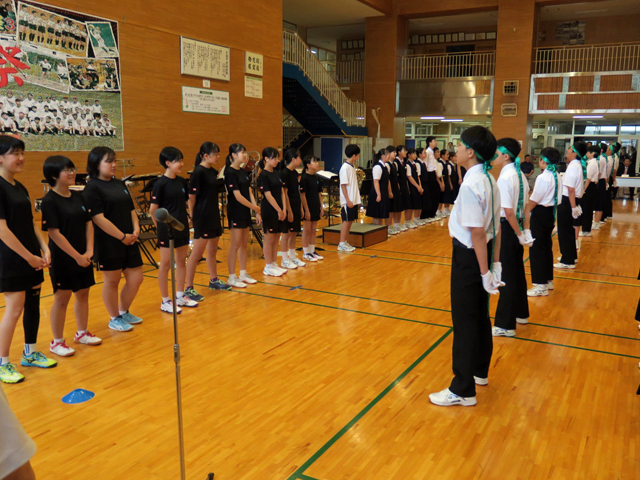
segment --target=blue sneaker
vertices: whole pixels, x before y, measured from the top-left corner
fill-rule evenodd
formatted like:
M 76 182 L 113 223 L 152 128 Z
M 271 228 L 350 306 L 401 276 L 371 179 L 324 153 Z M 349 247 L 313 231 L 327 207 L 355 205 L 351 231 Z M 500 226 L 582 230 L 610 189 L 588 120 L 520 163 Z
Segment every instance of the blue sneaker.
M 193 286 L 189 286 L 191 287 L 187 287 L 184 291 L 184 295 L 185 295 L 192 300 L 196 302 L 202 302 L 205 298 L 204 296 L 199 294 L 194 288 Z
M 57 361 L 48 358 L 40 352 L 37 351 L 29 355 L 23 354 L 21 362 L 21 365 L 27 367 L 52 368 L 57 366 Z
M 222 290 L 227 291 L 232 289 L 231 285 L 229 285 L 223 282 L 219 279 L 218 279 L 214 281 L 210 281 L 209 285 L 209 289 L 220 290 Z
M 143 320 L 143 319 L 139 317 L 135 316 L 128 311 L 125 314 L 121 315 L 122 319 L 126 322 L 132 325 L 142 324 Z
M 109 322 L 109 328 L 113 330 L 124 332 L 128 332 L 133 330 L 135 328 L 131 324 L 124 320 L 122 316 L 119 315 Z

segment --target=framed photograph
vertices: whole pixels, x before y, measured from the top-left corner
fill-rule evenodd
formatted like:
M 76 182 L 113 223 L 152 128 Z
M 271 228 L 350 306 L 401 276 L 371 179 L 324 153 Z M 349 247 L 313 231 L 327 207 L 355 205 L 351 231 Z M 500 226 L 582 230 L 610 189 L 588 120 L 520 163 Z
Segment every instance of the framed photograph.
M 422 34 L 419 38 L 419 43 L 421 44 L 425 44 L 426 42 L 425 36 L 423 35 Z
M 439 43 L 444 43 L 445 41 L 445 34 L 439 34 L 438 39 L 439 39 Z
M 426 35 L 426 42 L 427 44 L 431 44 L 432 42 L 431 35 Z
M 439 43 L 438 39 L 438 35 L 432 35 L 432 43 Z
M 365 40 L 363 39 L 364 40 L 359 40 L 358 43 L 358 47 L 362 49 L 366 48 L 365 47 Z
M 346 41 L 342 41 L 341 44 L 343 50 L 346 50 L 348 47 L 348 42 Z
M 486 33 L 482 32 L 483 33 L 477 33 L 476 36 L 476 40 L 485 40 L 486 38 Z
M 353 41 L 348 41 L 347 43 L 348 47 L 346 48 L 350 49 L 350 50 L 354 48 Z
M 495 40 L 496 38 L 496 32 L 487 32 L 486 35 L 486 39 L 491 40 Z
M 452 41 L 452 35 L 450 34 L 446 34 L 445 36 L 445 40 L 448 44 L 449 43 Z
M 412 35 L 411 39 L 411 43 L 414 44 L 414 45 L 419 43 L 419 35 Z
M 347 59 L 347 54 L 343 53 L 341 55 L 341 59 L 342 61 L 346 61 Z
M 465 36 L 465 41 L 475 41 L 476 37 L 476 34 L 474 33 L 466 33 Z
M 458 33 L 455 33 L 451 35 L 452 39 L 451 37 L 452 42 L 458 42 Z

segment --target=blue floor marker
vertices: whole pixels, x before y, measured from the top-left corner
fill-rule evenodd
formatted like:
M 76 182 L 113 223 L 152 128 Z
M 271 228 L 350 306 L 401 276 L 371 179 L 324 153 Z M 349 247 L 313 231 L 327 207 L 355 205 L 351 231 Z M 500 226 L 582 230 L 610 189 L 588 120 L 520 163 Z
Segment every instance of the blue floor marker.
M 87 390 L 81 389 L 76 389 L 63 397 L 62 401 L 67 404 L 76 404 L 83 403 L 92 399 L 96 394 Z
M 302 285 L 298 285 L 298 286 L 290 288 L 290 292 L 291 291 L 302 288 Z

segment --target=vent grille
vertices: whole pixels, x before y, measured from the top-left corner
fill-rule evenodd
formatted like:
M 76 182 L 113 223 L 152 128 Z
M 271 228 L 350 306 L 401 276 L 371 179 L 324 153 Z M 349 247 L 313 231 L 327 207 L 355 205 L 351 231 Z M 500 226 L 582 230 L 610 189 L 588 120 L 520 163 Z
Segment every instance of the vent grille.
M 501 112 L 503 117 L 516 117 L 517 115 L 517 104 L 513 103 L 507 103 L 501 105 Z
M 503 95 L 508 96 L 514 96 L 518 95 L 519 87 L 519 81 L 505 81 L 503 87 Z

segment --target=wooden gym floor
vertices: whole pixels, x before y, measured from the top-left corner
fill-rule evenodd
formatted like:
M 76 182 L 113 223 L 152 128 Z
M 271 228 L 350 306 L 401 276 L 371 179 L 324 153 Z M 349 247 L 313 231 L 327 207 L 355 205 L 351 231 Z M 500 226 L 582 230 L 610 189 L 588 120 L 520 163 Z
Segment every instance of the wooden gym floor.
M 478 387 L 478 406 L 445 408 L 430 405 L 427 394 L 447 387 L 450 381 L 452 336 L 449 291 L 451 245 L 445 221 L 402 234 L 369 249 L 340 255 L 330 246 L 323 261 L 278 278 L 263 278 L 259 244 L 250 245 L 249 273 L 261 282 L 242 291 L 211 292 L 203 263 L 196 280 L 205 302 L 179 316 L 188 479 L 203 479 L 213 471 L 217 480 L 258 480 L 551 479 L 634 479 L 640 470 L 637 433 L 640 429 L 640 399 L 635 394 L 640 378 L 640 335 L 634 317 L 640 286 L 636 279 L 640 262 L 640 220 L 637 203 L 617 201 L 616 219 L 583 240 L 578 269 L 559 273 L 551 296 L 530 299 L 531 324 L 518 327 L 517 338 L 495 338 L 489 387 Z M 160 312 L 156 270 L 145 265 L 146 278 L 132 311 L 146 320 L 131 333 L 110 332 L 98 285 L 92 289 L 90 330 L 105 340 L 100 347 L 75 346 L 78 352 L 51 371 L 20 368 L 27 378 L 23 384 L 3 386 L 18 416 L 39 447 L 33 463 L 40 479 L 166 479 L 179 477 L 172 318 Z M 51 287 L 47 280 L 43 292 L 40 349 L 48 352 Z M 78 387 L 95 392 L 95 399 L 80 405 L 65 405 L 60 398 Z M 19 361 L 23 331 L 20 326 L 13 341 L 12 361 Z M 221 276 L 226 276 L 228 234 L 221 243 Z M 65 337 L 71 343 L 75 325 L 70 312 Z M 498 297 L 492 297 L 491 306 L 494 312 Z

